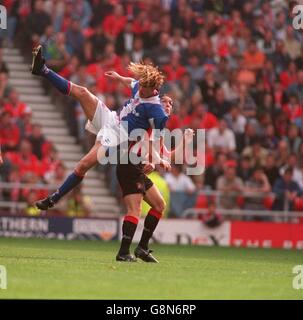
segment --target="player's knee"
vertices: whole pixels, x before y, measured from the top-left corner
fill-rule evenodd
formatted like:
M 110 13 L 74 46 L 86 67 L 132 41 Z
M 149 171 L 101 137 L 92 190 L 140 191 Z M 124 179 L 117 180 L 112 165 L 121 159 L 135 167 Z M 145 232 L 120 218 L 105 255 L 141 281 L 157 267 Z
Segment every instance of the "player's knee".
M 76 167 L 75 170 L 79 175 L 83 175 L 84 176 L 89 169 L 90 168 L 90 164 L 85 160 L 81 160 Z
M 162 201 L 157 202 L 157 203 L 153 208 L 153 209 L 162 214 L 163 214 L 164 211 L 166 206 L 166 203 L 164 199 L 160 200 Z
M 140 214 L 141 210 L 140 208 L 130 208 L 132 209 L 128 209 L 126 215 L 134 217 L 139 219 L 140 218 Z

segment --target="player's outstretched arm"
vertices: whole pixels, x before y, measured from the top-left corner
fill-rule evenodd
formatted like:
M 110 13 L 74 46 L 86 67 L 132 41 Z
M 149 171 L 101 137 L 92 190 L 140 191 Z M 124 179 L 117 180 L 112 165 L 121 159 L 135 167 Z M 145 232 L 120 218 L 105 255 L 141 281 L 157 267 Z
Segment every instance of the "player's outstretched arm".
M 105 75 L 110 78 L 114 80 L 119 82 L 128 87 L 131 87 L 132 83 L 134 80 L 133 78 L 129 77 L 124 77 L 118 74 L 117 72 L 113 71 L 109 71 L 105 72 Z

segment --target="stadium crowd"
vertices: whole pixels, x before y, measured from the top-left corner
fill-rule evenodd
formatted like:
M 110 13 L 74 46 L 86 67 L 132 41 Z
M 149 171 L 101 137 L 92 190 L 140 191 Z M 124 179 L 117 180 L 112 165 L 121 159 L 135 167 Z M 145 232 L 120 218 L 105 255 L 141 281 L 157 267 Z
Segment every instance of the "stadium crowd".
M 296 1 L 271 0 L 148 0 L 144 1 L 92 0 L 21 1 L 7 0 L 2 1 L 9 11 L 9 32 L 1 35 L 9 46 L 17 40 L 22 47 L 42 43 L 49 66 L 71 81 L 85 86 L 104 101 L 110 108 L 115 109 L 125 101 L 130 94 L 128 90 L 105 79 L 104 71 L 115 70 L 124 76 L 128 76 L 127 66 L 130 61 L 140 61 L 153 62 L 163 70 L 167 81 L 162 90 L 174 99 L 174 114 L 170 117 L 167 127 L 172 130 L 178 128 L 206 129 L 206 171 L 203 175 L 190 177 L 185 175 L 182 167 L 174 166 L 172 172 L 164 175 L 171 192 L 171 213 L 179 217 L 187 206 L 206 208 L 213 200 L 210 190 L 221 192 L 220 207 L 227 209 L 242 208 L 256 210 L 264 209 L 279 210 L 303 210 L 303 32 L 292 27 L 292 8 Z M 51 176 L 56 182 L 58 171 L 54 168 L 61 165 L 51 144 L 42 137 L 40 125 L 31 125 L 31 112 L 19 99 L 16 90 L 6 88 L 3 79 L 0 84 L 1 111 L 0 142 L 7 152 L 6 157 L 14 164 L 19 163 L 1 176 L 7 179 L 26 179 L 31 182 Z M 69 102 L 75 121 L 71 123 L 80 141 L 87 144 L 84 127 L 85 117 L 77 104 Z M 1 78 L 7 78 L 7 71 L 0 55 Z

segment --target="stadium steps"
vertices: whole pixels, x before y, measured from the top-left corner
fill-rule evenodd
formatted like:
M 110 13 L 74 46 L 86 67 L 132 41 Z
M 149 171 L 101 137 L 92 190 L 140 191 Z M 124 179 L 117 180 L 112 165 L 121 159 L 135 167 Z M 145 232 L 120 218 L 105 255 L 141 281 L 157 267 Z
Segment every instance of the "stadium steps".
M 25 95 L 29 94 L 40 95 L 44 94 L 44 90 L 43 88 L 35 87 L 28 87 L 22 86 L 22 87 L 20 86 L 18 90 L 19 94 L 25 94 Z
M 10 79 L 10 84 L 14 86 L 18 86 L 19 88 L 26 87 L 40 87 L 40 83 L 39 80 L 35 79 Z M 8 65 L 9 68 L 12 68 L 12 66 Z
M 57 150 L 62 152 L 66 151 L 71 152 L 78 152 L 78 153 L 82 151 L 82 150 L 81 146 L 73 144 L 58 144 L 57 149 Z
M 42 129 L 45 136 L 47 137 L 50 135 L 48 134 L 53 134 L 66 136 L 69 135 L 69 131 L 68 128 L 64 127 L 43 127 L 43 129 Z
M 33 113 L 33 118 L 40 119 L 62 119 L 61 115 L 58 113 L 43 111 L 35 111 L 34 115 Z
M 96 187 L 100 187 L 100 179 L 91 177 L 86 177 L 84 183 L 85 181 L 85 186 L 88 188 L 92 188 L 96 189 Z M 104 184 L 104 182 L 101 183 Z
M 30 103 L 34 103 L 39 104 L 37 103 L 44 104 L 51 104 L 51 98 L 50 96 L 38 95 L 24 94 L 20 94 L 20 99 L 24 102 L 30 104 Z
M 104 196 L 106 197 L 102 196 L 97 195 L 99 196 L 92 196 L 91 198 L 94 203 L 102 205 L 103 204 L 109 205 L 110 204 L 114 205 L 116 200 L 115 198 Z
M 60 127 L 65 126 L 65 120 L 61 118 L 55 119 L 51 119 L 39 118 L 35 117 L 34 119 L 37 119 L 40 123 L 42 126 L 47 127 Z
M 16 71 L 24 71 L 28 72 L 29 70 L 29 66 L 27 65 L 21 64 L 19 63 L 7 62 L 7 67 L 8 65 L 9 69 Z M 23 78 L 22 80 L 21 78 L 20 81 L 24 82 Z
M 13 79 L 25 79 L 23 80 L 30 79 L 34 79 L 34 76 L 30 74 L 28 69 L 30 69 L 28 68 L 26 69 L 24 69 L 20 71 L 21 70 L 16 70 L 10 69 L 10 77 Z
M 93 196 L 95 195 L 96 196 L 100 196 L 100 195 L 104 196 L 108 196 L 110 193 L 109 191 L 105 189 L 99 190 L 94 187 L 84 186 L 83 189 L 84 193 L 86 194 L 90 193 L 89 194 Z
M 55 143 L 58 144 L 62 143 L 63 144 L 71 144 L 76 143 L 76 138 L 71 136 L 63 136 L 53 135 L 49 135 L 48 138 Z
M 60 159 L 63 160 L 69 161 L 70 160 L 76 161 L 79 160 L 79 152 L 73 152 L 75 153 L 69 152 L 58 152 L 59 156 Z
M 71 136 L 66 123 L 61 113 L 52 102 L 51 98 L 45 91 L 39 78 L 34 76 L 29 72 L 30 66 L 25 61 L 19 49 L 8 49 L 4 48 L 4 60 L 7 64 L 10 71 L 9 83 L 19 91 L 21 101 L 25 102 L 31 109 L 33 113 L 33 123 L 37 123 L 41 124 L 43 133 L 48 140 L 52 141 L 58 151 L 59 156 L 69 172 L 73 170 L 77 162 L 84 156 L 81 145 L 77 145 L 76 138 Z M 105 181 L 105 175 L 95 170 L 90 170 L 83 181 L 83 192 L 91 198 L 93 205 L 93 216 L 106 216 L 119 213 L 120 208 L 115 197 L 111 196 Z
M 47 103 L 39 103 L 41 104 L 31 102 L 27 104 L 31 107 L 31 108 L 33 111 L 44 112 L 50 112 L 54 113 L 56 110 L 54 106 L 54 105 Z M 61 114 L 59 112 L 60 118 L 62 118 Z

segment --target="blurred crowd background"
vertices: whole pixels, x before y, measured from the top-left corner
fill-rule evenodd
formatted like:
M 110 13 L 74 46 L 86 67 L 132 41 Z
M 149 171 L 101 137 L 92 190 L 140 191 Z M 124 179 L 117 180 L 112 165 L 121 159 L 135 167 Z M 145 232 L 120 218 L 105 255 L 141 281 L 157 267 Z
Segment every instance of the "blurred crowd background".
M 297 1 L 267 0 L 148 0 L 144 1 L 92 0 L 55 0 L 49 1 L 7 0 L 0 2 L 8 8 L 8 31 L 0 33 L 3 44 L 8 47 L 17 46 L 29 53 L 34 44 L 41 43 L 49 66 L 71 81 L 85 86 L 113 109 L 118 108 L 130 95 L 129 90 L 107 80 L 103 73 L 109 70 L 115 70 L 124 76 L 129 76 L 127 66 L 130 61 L 140 61 L 153 62 L 163 70 L 167 81 L 161 91 L 173 97 L 174 112 L 166 126 L 170 129 L 181 128 L 206 129 L 206 173 L 200 176 L 187 177 L 182 166 L 174 166 L 171 173 L 154 174 L 170 197 L 169 215 L 180 217 L 186 208 L 192 207 L 213 209 L 214 203 L 221 209 L 270 210 L 303 210 L 303 32 L 292 27 L 292 9 Z M 0 141 L 6 162 L 1 171 L 1 180 L 9 181 L 60 183 L 67 173 L 50 142 L 42 135 L 39 124 L 32 124 L 31 111 L 18 97 L 18 93 L 8 85 L 9 71 L 2 60 L 0 48 Z M 73 101 L 67 99 L 70 129 L 87 151 L 94 140 L 83 130 L 86 120 L 80 106 Z M 31 190 L 3 192 L 1 197 L 17 201 L 31 196 Z M 113 194 L 119 191 L 113 170 L 109 170 L 108 178 Z M 220 202 L 215 201 L 219 193 Z

